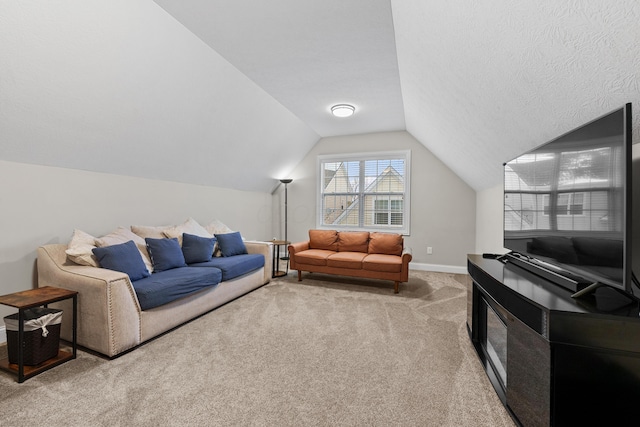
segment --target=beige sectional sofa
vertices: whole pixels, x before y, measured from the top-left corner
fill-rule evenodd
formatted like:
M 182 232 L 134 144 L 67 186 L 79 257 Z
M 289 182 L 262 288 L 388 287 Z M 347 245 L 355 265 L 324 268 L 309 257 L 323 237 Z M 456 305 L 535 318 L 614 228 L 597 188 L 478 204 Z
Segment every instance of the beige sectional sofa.
M 248 254 L 262 254 L 266 259 L 263 267 L 233 279 L 221 281 L 217 286 L 201 290 L 160 306 L 146 310 L 141 309 L 135 290 L 127 274 L 120 272 L 88 265 L 80 265 L 70 260 L 67 253 L 68 244 L 49 244 L 37 249 L 38 286 L 53 286 L 78 291 L 77 338 L 79 345 L 111 357 L 115 356 L 236 298 L 269 282 L 271 278 L 272 254 L 272 243 L 244 241 Z M 70 322 L 63 322 L 61 334 L 64 339 L 71 340 Z M 71 302 L 63 301 L 55 306 L 70 313 L 72 309 Z

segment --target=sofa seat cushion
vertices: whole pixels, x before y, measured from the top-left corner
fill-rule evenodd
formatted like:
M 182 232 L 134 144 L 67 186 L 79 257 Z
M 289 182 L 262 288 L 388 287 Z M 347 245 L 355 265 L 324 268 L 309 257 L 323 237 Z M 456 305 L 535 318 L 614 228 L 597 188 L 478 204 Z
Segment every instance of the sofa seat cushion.
M 402 271 L 402 258 L 398 256 L 393 255 L 377 254 L 369 254 L 364 258 L 362 262 L 364 270 L 384 272 L 394 273 L 398 273 Z
M 142 310 L 147 310 L 170 302 L 205 288 L 218 285 L 222 278 L 222 273 L 220 269 L 214 268 L 186 267 L 180 267 L 151 274 L 151 276 L 138 280 L 132 283 Z
M 353 269 L 362 269 L 362 261 L 367 255 L 366 253 L 358 252 L 338 252 L 327 257 L 327 266 L 331 267 Z
M 326 261 L 328 257 L 336 253 L 335 251 L 319 249 L 310 249 L 299 252 L 295 254 L 296 260 L 297 263 L 304 264 L 324 266 L 328 265 Z
M 261 254 L 244 254 L 227 257 L 213 257 L 210 261 L 199 263 L 190 264 L 191 267 L 213 267 L 222 271 L 222 280 L 225 281 L 238 277 L 263 267 L 265 263 L 265 257 Z

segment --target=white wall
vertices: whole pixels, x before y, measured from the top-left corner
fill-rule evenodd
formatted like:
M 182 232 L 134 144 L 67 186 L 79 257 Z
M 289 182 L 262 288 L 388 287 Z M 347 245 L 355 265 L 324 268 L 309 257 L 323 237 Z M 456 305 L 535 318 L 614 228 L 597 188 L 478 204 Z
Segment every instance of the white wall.
M 148 179 L 10 162 L 0 161 L 0 216 L 0 295 L 33 288 L 36 283 L 36 250 L 38 246 L 50 243 L 67 243 L 75 227 L 98 237 L 110 232 L 118 226 L 180 224 L 190 216 L 203 225 L 218 219 L 248 239 L 263 240 L 271 238 L 271 195 L 267 193 L 241 191 Z M 15 311 L 0 305 L 0 318 Z
M 413 249 L 413 261 L 410 267 L 440 271 L 466 272 L 466 254 L 475 251 L 475 226 L 476 195 L 473 190 L 408 133 L 394 132 L 324 138 L 319 141 L 288 177 L 294 180 L 289 186 L 288 235 L 290 241 L 302 241 L 308 239 L 308 230 L 316 227 L 317 181 L 317 155 L 398 150 L 411 150 L 411 234 L 405 237 L 405 245 Z M 273 212 L 275 237 L 284 238 L 283 219 L 284 194 L 282 186 L 274 195 Z M 433 247 L 433 255 L 427 255 L 427 246 Z

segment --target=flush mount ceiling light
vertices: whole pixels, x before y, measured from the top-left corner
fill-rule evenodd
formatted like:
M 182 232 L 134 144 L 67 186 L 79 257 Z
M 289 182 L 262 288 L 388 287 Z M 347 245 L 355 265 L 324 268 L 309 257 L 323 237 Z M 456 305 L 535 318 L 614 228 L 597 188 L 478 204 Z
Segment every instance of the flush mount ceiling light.
M 347 104 L 338 104 L 331 107 L 331 111 L 334 116 L 343 118 L 344 117 L 348 117 L 354 114 L 355 108 L 354 106 Z

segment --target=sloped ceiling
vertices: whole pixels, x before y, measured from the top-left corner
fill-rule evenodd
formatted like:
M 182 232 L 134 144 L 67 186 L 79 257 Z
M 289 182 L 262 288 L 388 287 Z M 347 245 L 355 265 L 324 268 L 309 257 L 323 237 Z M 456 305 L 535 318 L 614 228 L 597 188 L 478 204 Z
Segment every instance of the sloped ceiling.
M 477 191 L 502 182 L 502 163 L 517 155 L 628 102 L 640 101 L 639 71 L 640 67 L 640 3 L 633 0 L 562 1 L 515 2 L 503 0 L 429 2 L 422 0 L 330 0 L 311 2 L 292 0 L 255 1 L 155 0 L 157 3 L 322 136 L 406 129 Z M 347 101 L 361 108 L 350 120 L 337 121 L 327 114 L 330 104 Z M 637 135 L 640 121 L 636 119 L 634 129 Z
M 396 54 L 391 6 L 388 0 L 324 0 L 320 1 L 276 0 L 264 1 L 154 0 L 195 34 L 323 137 L 341 135 L 405 129 L 402 101 Z M 337 119 L 330 114 L 330 107 L 339 103 L 349 103 L 356 107 L 357 113 L 347 120 Z
M 270 191 L 305 155 L 320 137 L 406 129 L 477 191 L 501 183 L 501 164 L 522 152 L 630 101 L 635 105 L 634 138 L 639 139 L 640 1 L 618 0 L 516 2 L 500 0 L 430 2 L 422 0 L 225 1 L 217 0 L 61 0 L 54 2 L 39 0 L 31 2 L 3 2 L 0 18 L 0 159 L 256 191 Z M 328 113 L 331 105 L 344 102 L 356 105 L 356 114 L 348 119 L 335 119 Z
M 529 2 L 502 0 L 470 2 L 455 0 L 444 2 L 427 2 L 419 0 L 394 0 L 392 3 L 407 130 L 474 188 L 478 190 L 502 183 L 502 163 L 522 153 L 629 102 L 635 105 L 634 141 L 639 141 L 640 117 L 640 2 L 629 0 L 562 1 L 546 0 Z
M 251 191 L 270 192 L 320 138 L 316 132 L 153 2 L 149 0 L 63 0 L 52 2 L 42 0 L 26 2 L 3 2 L 0 23 L 0 159 L 12 161 Z

